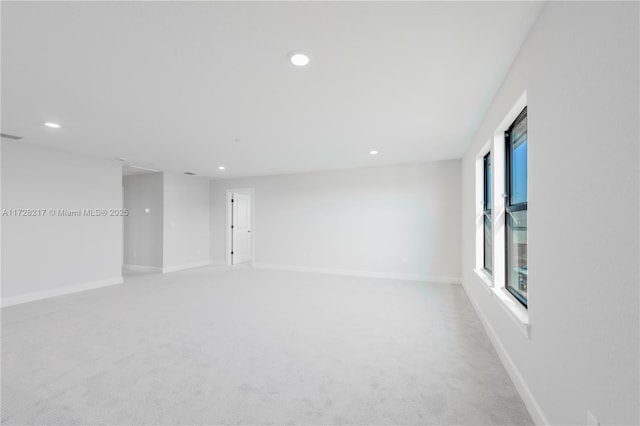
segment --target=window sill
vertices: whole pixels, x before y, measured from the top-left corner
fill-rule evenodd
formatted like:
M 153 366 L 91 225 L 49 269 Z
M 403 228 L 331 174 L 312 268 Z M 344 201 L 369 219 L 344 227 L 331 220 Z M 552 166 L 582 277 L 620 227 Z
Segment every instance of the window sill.
M 493 286 L 494 286 L 493 281 L 493 277 L 487 273 L 485 269 L 477 268 L 479 269 L 473 269 L 476 274 L 486 286 L 485 288 L 491 292 L 492 292 Z
M 498 287 L 494 286 L 492 279 L 483 269 L 474 269 L 475 273 L 482 282 L 487 290 L 498 299 L 498 305 L 500 305 L 524 336 L 528 339 L 530 338 L 530 327 L 528 310 L 523 306 L 503 287 Z

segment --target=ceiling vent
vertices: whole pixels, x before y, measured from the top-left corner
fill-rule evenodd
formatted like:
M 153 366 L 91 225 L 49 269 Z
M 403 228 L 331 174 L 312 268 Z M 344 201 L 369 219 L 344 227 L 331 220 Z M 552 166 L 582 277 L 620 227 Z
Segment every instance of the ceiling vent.
M 0 133 L 0 135 L 2 139 L 17 140 L 21 140 L 22 138 L 23 137 L 8 134 L 2 133 Z

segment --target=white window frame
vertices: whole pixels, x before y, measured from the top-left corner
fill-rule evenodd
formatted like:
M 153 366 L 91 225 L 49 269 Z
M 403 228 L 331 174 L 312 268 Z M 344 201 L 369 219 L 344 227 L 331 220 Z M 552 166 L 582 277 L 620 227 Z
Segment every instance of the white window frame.
M 505 271 L 506 248 L 505 219 L 505 201 L 504 197 L 506 173 L 504 133 L 527 105 L 527 92 L 525 91 L 515 103 L 497 127 L 491 137 L 478 153 L 476 157 L 476 204 L 476 253 L 475 272 L 483 286 L 497 299 L 498 303 L 505 311 L 525 337 L 530 338 L 530 329 L 529 312 L 505 287 L 506 280 Z M 484 269 L 484 232 L 483 228 L 484 173 L 484 157 L 489 151 L 492 155 L 492 190 L 493 274 L 489 275 Z

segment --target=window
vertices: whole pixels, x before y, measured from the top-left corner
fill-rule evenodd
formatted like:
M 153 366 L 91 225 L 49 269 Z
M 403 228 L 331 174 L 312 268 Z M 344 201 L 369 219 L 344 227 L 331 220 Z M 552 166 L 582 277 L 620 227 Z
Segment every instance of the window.
M 491 213 L 492 209 L 492 182 L 491 159 L 491 151 L 484 156 L 483 163 L 483 180 L 484 184 L 483 195 L 483 239 L 484 243 L 483 256 L 483 268 L 490 274 L 492 274 L 493 257 L 492 232 L 492 217 Z
M 527 285 L 528 277 L 527 252 L 527 108 L 525 107 L 505 133 L 506 179 L 505 205 L 506 245 L 505 249 L 506 259 L 506 273 L 505 288 L 519 301 L 526 307 L 528 299 Z
M 530 325 L 528 307 L 528 173 L 528 125 L 527 92 L 525 91 L 515 102 L 486 141 L 478 150 L 474 158 L 475 194 L 473 201 L 475 241 L 475 265 L 474 270 L 476 281 L 493 295 L 511 320 L 526 337 L 530 337 Z

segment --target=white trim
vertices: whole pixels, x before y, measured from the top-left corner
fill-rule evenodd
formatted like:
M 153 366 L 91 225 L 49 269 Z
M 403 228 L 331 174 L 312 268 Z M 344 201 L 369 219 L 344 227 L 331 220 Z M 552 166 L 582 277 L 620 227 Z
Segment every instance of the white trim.
M 493 277 L 489 275 L 487 271 L 483 268 L 477 268 L 473 270 L 476 274 L 481 280 L 481 281 L 486 285 L 482 287 L 485 288 L 490 292 L 492 292 L 493 288 L 494 288 Z
M 209 260 L 204 260 L 206 261 L 201 261 L 192 263 L 177 265 L 162 268 L 162 273 L 168 273 L 183 270 L 201 267 L 205 266 L 209 266 L 211 264 Z
M 469 294 L 464 285 L 462 286 L 487 333 L 502 363 L 514 384 L 536 425 L 545 425 L 549 423 L 542 409 L 517 368 L 515 364 L 504 347 L 490 323 L 473 298 Z
M 254 263 L 254 268 L 262 269 L 279 270 L 302 272 L 316 273 L 336 275 L 352 276 L 387 279 L 409 281 L 413 281 L 448 284 L 461 284 L 461 277 L 428 276 L 416 274 L 398 273 L 380 272 L 357 270 L 350 270 L 334 268 L 312 267 L 262 263 Z
M 499 299 L 499 303 L 498 303 L 514 322 L 518 328 L 528 340 L 530 337 L 530 324 L 528 310 L 522 306 L 522 304 L 516 300 L 514 296 L 503 287 L 492 289 L 494 295 Z
M 48 290 L 28 293 L 12 297 L 2 298 L 0 304 L 2 307 L 6 307 L 25 303 L 39 300 L 46 299 L 68 294 L 80 292 L 123 283 L 123 276 L 119 276 L 108 279 L 90 282 L 64 287 Z
M 498 305 L 501 306 L 524 336 L 528 339 L 530 338 L 530 324 L 528 310 L 521 305 L 504 287 L 495 287 L 484 270 L 475 269 L 474 271 L 476 275 L 482 282 L 481 286 L 498 299 Z
M 214 266 L 227 266 L 227 264 L 225 260 L 211 260 L 209 263 L 209 265 Z
M 127 264 L 123 264 L 123 268 L 127 270 L 139 272 L 161 273 L 162 273 L 162 267 L 149 266 L 143 265 Z

